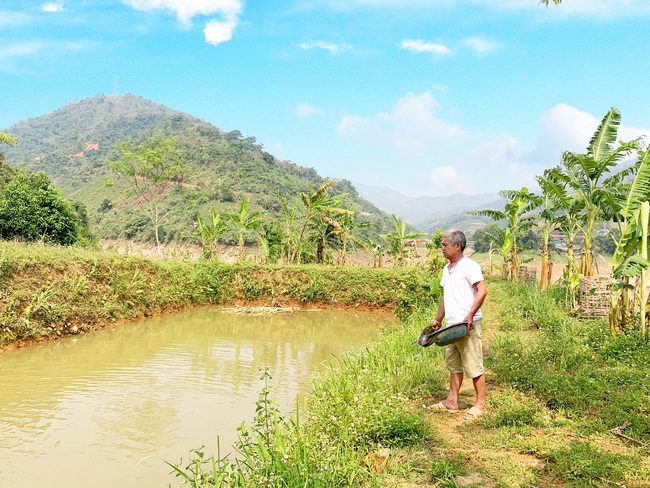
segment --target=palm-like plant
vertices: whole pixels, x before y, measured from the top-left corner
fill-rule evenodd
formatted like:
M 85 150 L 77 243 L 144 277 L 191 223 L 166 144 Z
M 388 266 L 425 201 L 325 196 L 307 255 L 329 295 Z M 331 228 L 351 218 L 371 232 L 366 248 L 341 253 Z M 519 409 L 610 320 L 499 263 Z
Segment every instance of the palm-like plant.
M 368 248 L 368 244 L 354 234 L 358 229 L 370 227 L 372 222 L 360 222 L 355 219 L 352 210 L 348 213 L 344 213 L 335 218 L 328 216 L 322 217 L 332 228 L 331 235 L 338 239 L 339 243 L 339 249 L 338 264 L 344 266 L 346 261 L 348 246 L 360 245 L 363 249 Z
M 621 117 L 620 112 L 615 108 L 611 108 L 602 120 L 591 140 L 585 154 L 565 152 L 558 167 L 545 171 L 545 176 L 562 182 L 568 190 L 568 196 L 576 205 L 578 212 L 578 227 L 585 237 L 584 249 L 580 265 L 580 272 L 585 276 L 593 276 L 595 272 L 593 253 L 593 239 L 596 226 L 599 221 L 611 219 L 616 213 L 625 179 L 635 171 L 632 167 L 612 173 L 613 169 L 634 150 L 638 149 L 638 139 L 628 142 L 621 142 L 616 146 L 617 135 Z
M 227 215 L 229 221 L 236 231 L 238 235 L 239 260 L 244 258 L 244 243 L 245 235 L 251 231 L 257 229 L 261 226 L 260 213 L 259 211 L 248 213 L 248 207 L 249 201 L 245 198 L 244 198 L 237 213 L 231 213 Z
M 203 250 L 204 257 L 211 259 L 218 256 L 219 252 L 218 245 L 219 238 L 224 234 L 228 227 L 226 222 L 222 219 L 221 215 L 216 212 L 215 209 L 211 209 L 210 223 L 207 223 L 199 216 L 197 220 L 197 231 L 199 234 Z
M 508 264 L 510 269 L 504 269 L 504 276 L 510 276 L 514 281 L 518 279 L 519 258 L 518 247 L 518 241 L 522 237 L 531 229 L 535 222 L 535 217 L 531 212 L 536 208 L 540 201 L 538 196 L 531 192 L 523 186 L 521 190 L 506 190 L 499 192 L 500 196 L 507 199 L 505 206 L 503 211 L 493 210 L 478 210 L 468 211 L 469 214 L 476 215 L 487 216 L 496 221 L 506 221 L 506 227 L 503 233 L 501 251 L 502 256 L 508 256 L 506 264 Z
M 325 180 L 323 184 L 315 190 L 311 189 L 307 193 L 303 192 L 300 193 L 300 198 L 305 210 L 304 218 L 297 236 L 296 242 L 292 252 L 290 262 L 293 263 L 299 260 L 300 254 L 305 237 L 305 233 L 308 227 L 316 220 L 320 220 L 324 216 L 339 213 L 344 213 L 349 212 L 345 209 L 341 208 L 342 201 L 345 195 L 329 195 L 329 190 L 333 187 L 333 182 L 329 180 Z
M 407 232 L 405 220 L 403 219 L 398 220 L 394 214 L 392 218 L 395 230 L 391 232 L 381 235 L 389 244 L 388 253 L 394 257 L 396 266 L 400 266 L 404 264 L 405 252 L 406 244 L 409 239 L 414 239 L 428 235 L 427 233 L 419 232 Z
M 545 200 L 547 197 L 553 210 L 554 220 L 553 225 L 564 234 L 567 240 L 567 249 L 566 253 L 567 263 L 567 278 L 572 275 L 578 273 L 578 267 L 575 260 L 574 253 L 574 247 L 575 239 L 580 230 L 579 225 L 579 217 L 580 211 L 583 207 L 581 202 L 570 195 L 567 189 L 567 185 L 565 181 L 557 177 L 555 172 L 547 171 L 544 176 L 539 176 L 536 178 L 543 192 Z M 551 217 L 546 212 L 542 218 Z
M 618 207 L 615 218 L 622 233 L 611 261 L 614 271 L 614 277 L 620 280 L 620 295 L 614 295 L 612 302 L 612 312 L 610 316 L 610 328 L 614 334 L 627 317 L 629 300 L 627 295 L 630 288 L 628 284 L 629 278 L 640 276 L 639 302 L 640 306 L 639 314 L 641 335 L 645 337 L 646 323 L 646 310 L 648 298 L 648 292 L 646 284 L 648 280 L 648 230 L 650 215 L 650 207 L 647 199 L 650 194 L 650 150 L 640 151 L 638 161 L 634 166 L 636 173 L 632 181 L 624 184 L 625 192 L 621 194 L 626 198 Z

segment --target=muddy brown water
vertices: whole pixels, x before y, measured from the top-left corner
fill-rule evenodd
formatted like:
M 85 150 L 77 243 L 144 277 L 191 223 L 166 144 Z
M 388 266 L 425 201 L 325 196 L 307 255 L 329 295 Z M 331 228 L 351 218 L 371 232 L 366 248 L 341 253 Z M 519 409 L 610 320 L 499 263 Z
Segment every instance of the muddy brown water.
M 313 374 L 330 366 L 338 356 L 366 345 L 377 336 L 382 327 L 397 323 L 389 313 L 337 311 L 307 311 L 261 316 L 224 313 L 219 307 L 205 307 L 0 354 L 0 488 L 91 486 L 97 488 L 163 487 L 180 485 L 164 461 L 187 461 L 189 451 L 206 445 L 206 453 L 217 453 L 217 436 L 223 453 L 227 453 L 236 439 L 236 427 L 253 419 L 256 401 L 264 383 L 260 380 L 261 372 L 268 368 L 271 375 L 271 395 L 285 412 L 294 409 L 297 399 L 309 391 Z

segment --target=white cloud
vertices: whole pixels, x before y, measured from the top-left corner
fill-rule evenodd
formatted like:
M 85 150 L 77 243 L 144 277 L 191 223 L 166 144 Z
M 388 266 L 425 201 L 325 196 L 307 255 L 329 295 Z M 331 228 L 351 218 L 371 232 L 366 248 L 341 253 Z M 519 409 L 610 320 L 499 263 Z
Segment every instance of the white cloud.
M 124 3 L 138 10 L 144 11 L 157 10 L 170 10 L 174 12 L 179 20 L 184 23 L 189 23 L 194 16 L 200 15 L 207 16 L 217 14 L 221 14 L 225 19 L 235 18 L 242 12 L 242 4 L 241 0 L 123 0 Z
M 531 160 L 546 164 L 549 168 L 558 164 L 562 153 L 568 151 L 582 153 L 586 152 L 589 143 L 608 109 L 597 117 L 593 115 L 561 102 L 540 116 L 540 135 L 530 156 Z M 644 136 L 650 135 L 648 128 L 632 127 L 624 124 L 624 113 L 618 132 L 618 140 L 629 141 Z
M 23 42 L 9 45 L 4 45 L 0 47 L 0 60 L 23 57 L 34 54 L 45 48 L 45 44 L 41 42 Z
M 126 4 L 137 10 L 143 11 L 158 10 L 169 10 L 174 12 L 179 21 L 187 25 L 191 24 L 192 19 L 197 15 L 206 16 L 220 15 L 220 19 L 213 19 L 207 22 L 204 31 L 206 42 L 216 45 L 230 40 L 237 25 L 243 8 L 242 0 L 121 0 Z
M 351 45 L 339 44 L 334 44 L 321 41 L 316 41 L 318 42 L 300 44 L 300 48 L 304 50 L 319 49 L 323 49 L 328 51 L 332 53 L 335 53 L 341 50 L 347 50 L 351 49 Z
M 605 114 L 599 114 L 600 119 L 589 113 L 560 102 L 540 116 L 540 134 L 533 148 L 525 151 L 513 135 L 503 133 L 475 147 L 459 158 L 460 165 L 475 167 L 485 174 L 481 177 L 484 182 L 501 183 L 501 189 L 518 189 L 524 186 L 531 188 L 537 187 L 535 177 L 543 174 L 544 170 L 557 166 L 564 151 L 569 151 L 582 153 L 586 152 L 590 140 Z M 649 132 L 643 129 L 620 125 L 618 133 L 620 140 L 631 140 Z
M 429 52 L 427 53 L 446 55 L 451 54 L 451 50 L 445 46 L 440 44 L 431 43 L 427 43 L 421 40 L 405 39 L 407 40 L 403 40 L 400 47 L 403 49 L 410 50 L 417 52 Z
M 232 19 L 230 20 L 222 21 L 212 20 L 207 23 L 204 32 L 206 42 L 210 44 L 215 45 L 231 40 L 235 28 L 237 24 L 237 19 Z
M 544 163 L 548 169 L 558 164 L 562 153 L 566 151 L 581 152 L 585 151 L 591 137 L 598 126 L 599 120 L 591 114 L 561 102 L 553 107 L 540 117 L 540 134 L 535 147 L 531 155 L 531 159 Z
M 475 189 L 471 181 L 463 174 L 459 173 L 455 166 L 438 166 L 430 174 L 430 191 L 434 194 L 452 194 L 456 193 L 473 194 Z
M 24 13 L 18 12 L 6 11 L 0 10 L 0 29 L 7 27 L 16 27 L 23 24 L 28 23 L 31 19 L 31 17 Z
M 305 102 L 301 102 L 296 108 L 296 115 L 301 118 L 303 118 L 321 114 L 323 113 L 322 109 Z
M 62 12 L 64 9 L 63 5 L 61 4 L 50 2 L 51 3 L 47 3 L 43 4 L 41 8 L 43 12 L 54 13 L 58 12 Z
M 410 93 L 398 100 L 389 113 L 380 113 L 370 118 L 357 115 L 344 116 L 338 124 L 337 131 L 340 136 L 347 139 L 362 141 L 370 141 L 377 144 L 388 146 L 399 155 L 407 158 L 420 159 L 434 152 L 465 140 L 467 133 L 459 126 L 439 118 L 436 114 L 439 104 L 428 91 L 418 95 Z
M 467 38 L 463 41 L 465 45 L 477 52 L 479 54 L 483 54 L 494 51 L 498 48 L 498 44 L 494 41 L 480 36 L 474 36 Z

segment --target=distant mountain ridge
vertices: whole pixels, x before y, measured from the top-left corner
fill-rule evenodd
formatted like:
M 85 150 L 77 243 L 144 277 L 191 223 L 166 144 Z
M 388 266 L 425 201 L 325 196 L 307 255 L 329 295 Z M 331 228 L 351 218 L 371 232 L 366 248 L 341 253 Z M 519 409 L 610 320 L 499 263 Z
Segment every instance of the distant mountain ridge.
M 481 217 L 468 215 L 466 211 L 490 208 L 495 209 L 503 209 L 504 200 L 497 194 L 466 195 L 460 193 L 447 196 L 432 196 L 410 197 L 390 188 L 384 187 L 369 186 L 358 182 L 353 182 L 360 195 L 385 212 L 404 218 L 405 221 L 421 231 L 432 232 L 438 228 L 458 227 L 462 230 L 469 230 L 473 227 L 471 223 L 486 222 L 491 220 Z

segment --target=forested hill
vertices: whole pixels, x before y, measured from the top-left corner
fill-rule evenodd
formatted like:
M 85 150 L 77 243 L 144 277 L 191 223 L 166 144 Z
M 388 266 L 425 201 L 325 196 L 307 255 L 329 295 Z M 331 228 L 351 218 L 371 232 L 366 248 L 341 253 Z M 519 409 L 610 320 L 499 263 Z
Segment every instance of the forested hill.
M 97 96 L 75 101 L 51 113 L 21 122 L 1 131 L 15 136 L 19 143 L 12 147 L 3 147 L 7 162 L 35 171 L 43 170 L 65 194 L 86 206 L 94 230 L 100 237 L 111 238 L 125 237 L 142 241 L 152 240 L 152 232 L 143 213 L 138 210 L 138 200 L 126 199 L 122 191 L 126 187 L 109 171 L 109 162 L 116 159 L 115 144 L 128 138 L 136 146 L 154 133 L 173 137 L 182 160 L 189 168 L 182 183 L 176 186 L 165 198 L 165 211 L 169 215 L 162 228 L 164 240 L 180 240 L 192 235 L 192 226 L 198 216 L 208 217 L 213 208 L 219 213 L 236 212 L 243 198 L 250 200 L 250 211 L 261 211 L 263 220 L 269 222 L 284 218 L 280 196 L 293 206 L 300 194 L 318 186 L 325 181 L 315 170 L 278 159 L 264 150 L 254 137 L 245 137 L 238 131 L 225 132 L 205 121 L 137 96 L 127 94 L 122 96 Z M 332 193 L 348 193 L 348 204 L 358 219 L 376 223 L 373 233 L 391 230 L 392 224 L 389 216 L 361 197 L 347 180 L 335 181 Z M 117 184 L 111 188 L 105 184 L 111 178 Z

